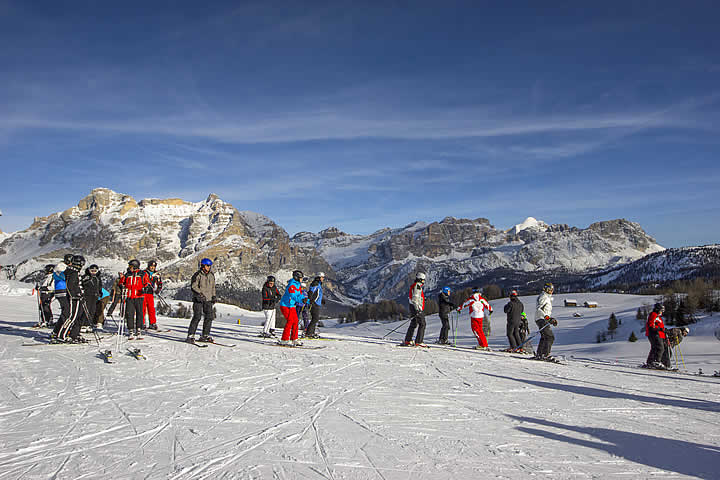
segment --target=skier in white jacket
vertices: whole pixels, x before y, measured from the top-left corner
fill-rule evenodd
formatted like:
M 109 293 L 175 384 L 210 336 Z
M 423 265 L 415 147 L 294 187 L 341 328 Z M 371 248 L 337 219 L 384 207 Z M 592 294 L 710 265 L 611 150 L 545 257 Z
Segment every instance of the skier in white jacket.
M 542 293 L 537 297 L 536 308 L 535 321 L 541 333 L 541 339 L 538 346 L 535 358 L 541 360 L 553 360 L 550 356 L 551 348 L 555 338 L 550 325 L 557 326 L 558 323 L 556 319 L 552 317 L 552 304 L 554 288 L 553 283 L 546 283 Z

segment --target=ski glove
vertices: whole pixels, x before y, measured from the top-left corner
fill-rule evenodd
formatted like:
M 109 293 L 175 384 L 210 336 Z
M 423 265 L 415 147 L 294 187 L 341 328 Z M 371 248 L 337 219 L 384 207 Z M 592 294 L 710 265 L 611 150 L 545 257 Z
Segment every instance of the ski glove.
M 558 323 L 557 319 L 556 319 L 552 317 L 549 320 L 549 321 L 552 325 L 557 326 L 558 324 Z
M 211 299 L 211 301 L 214 305 L 217 301 L 217 298 L 218 297 L 214 296 Z

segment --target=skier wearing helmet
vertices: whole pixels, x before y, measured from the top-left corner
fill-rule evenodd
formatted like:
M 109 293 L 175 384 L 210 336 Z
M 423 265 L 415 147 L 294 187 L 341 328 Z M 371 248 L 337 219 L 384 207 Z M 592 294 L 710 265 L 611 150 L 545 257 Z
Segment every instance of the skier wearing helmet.
M 673 328 L 665 329 L 667 344 L 666 342 L 664 353 L 661 362 L 666 369 L 671 369 L 671 360 L 673 353 L 673 348 L 679 345 L 682 340 L 688 335 L 690 331 L 688 327 L 677 327 Z
M 308 291 L 308 295 L 310 307 L 310 313 L 311 319 L 305 334 L 307 338 L 319 338 L 316 332 L 316 328 L 320 318 L 321 306 L 325 304 L 325 300 L 323 296 L 323 282 L 325 278 L 325 274 L 323 272 L 319 272 L 310 285 Z
M 140 262 L 135 259 L 128 262 L 128 271 L 120 276 L 119 283 L 126 289 L 127 295 L 125 302 L 125 316 L 128 332 L 129 339 L 140 336 L 140 330 L 144 328 L 143 323 L 143 302 L 144 304 L 143 291 L 146 286 L 151 283 L 146 273 L 140 270 Z
M 301 283 L 303 278 L 303 272 L 299 270 L 295 270 L 292 274 L 292 278 L 288 281 L 286 289 L 279 303 L 281 311 L 286 320 L 286 322 L 281 339 L 278 343 L 285 346 L 299 346 L 303 343 L 298 340 L 298 319 L 296 306 L 300 305 L 304 305 L 307 299 L 302 289 Z
M 274 333 L 276 318 L 276 304 L 281 297 L 276 285 L 274 276 L 268 276 L 266 281 L 262 288 L 262 309 L 265 316 L 265 322 L 262 335 L 261 336 L 266 338 L 273 337 Z
M 440 344 L 449 344 L 448 337 L 450 329 L 448 314 L 455 306 L 450 298 L 451 290 L 449 287 L 444 287 L 438 296 L 439 315 L 442 325 L 437 343 Z
M 492 308 L 487 300 L 481 295 L 479 287 L 474 287 L 471 297 L 467 300 L 458 308 L 458 312 L 467 307 L 469 311 L 471 322 L 471 328 L 478 340 L 478 344 L 475 348 L 483 350 L 488 350 L 488 343 L 484 332 L 483 323 L 487 316 L 488 322 L 492 312 Z
M 664 321 L 662 315 L 665 309 L 663 304 L 657 302 L 648 318 L 645 329 L 649 341 L 652 346 L 646 361 L 646 367 L 650 368 L 663 369 L 666 367 L 661 362 L 665 354 L 667 342 Z M 669 364 L 669 355 L 668 362 Z
M 555 338 L 550 325 L 557 326 L 558 323 L 556 319 L 552 317 L 552 295 L 554 291 L 554 285 L 548 282 L 544 286 L 543 291 L 538 297 L 536 303 L 536 311 L 535 320 L 536 324 L 540 330 L 541 338 L 534 359 L 542 360 L 555 361 L 550 355 L 551 348 Z
M 214 339 L 210 335 L 212 323 L 214 316 L 213 305 L 217 302 L 215 277 L 211 270 L 213 263 L 209 258 L 203 258 L 200 262 L 200 268 L 191 278 L 191 289 L 193 296 L 193 316 L 190 323 L 186 340 L 187 343 L 195 343 L 194 336 L 200 321 L 204 316 L 202 334 L 197 341 L 202 342 L 214 343 Z
M 143 304 L 143 317 L 144 319 L 146 314 L 149 322 L 148 328 L 154 330 L 158 330 L 157 323 L 154 294 L 159 294 L 162 290 L 162 281 L 159 274 L 156 272 L 157 268 L 157 261 L 152 260 L 147 262 L 147 266 L 145 272 L 150 282 L 145 288 L 143 292 L 144 301 Z
M 518 349 L 522 343 L 522 336 L 520 331 L 522 323 L 522 314 L 524 311 L 524 304 L 519 300 L 517 291 L 513 290 L 509 295 L 510 300 L 504 307 L 504 311 L 507 316 L 507 329 L 506 331 L 509 343 L 508 351 L 513 351 Z
M 408 346 L 427 346 L 423 343 L 426 324 L 424 311 L 425 307 L 424 287 L 426 276 L 424 273 L 420 272 L 416 276 L 415 282 L 411 285 L 408 296 L 411 318 L 410 323 L 404 341 L 401 345 Z M 417 326 L 417 333 L 414 344 L 412 341 L 414 331 Z

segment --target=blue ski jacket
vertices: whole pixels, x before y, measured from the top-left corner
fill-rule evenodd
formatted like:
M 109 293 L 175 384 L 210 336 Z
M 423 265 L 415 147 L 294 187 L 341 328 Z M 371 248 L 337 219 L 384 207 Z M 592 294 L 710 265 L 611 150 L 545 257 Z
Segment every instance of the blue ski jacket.
M 280 306 L 289 307 L 294 307 L 297 305 L 301 305 L 305 303 L 305 295 L 302 289 L 300 282 L 292 279 L 288 281 L 287 287 L 279 303 Z
M 67 267 L 64 262 L 60 262 L 55 268 L 53 273 L 53 277 L 55 286 L 55 290 L 65 290 L 67 289 L 65 277 L 65 270 Z
M 318 280 L 314 280 L 309 288 L 308 296 L 314 304 L 321 307 L 322 303 L 323 293 L 322 282 Z

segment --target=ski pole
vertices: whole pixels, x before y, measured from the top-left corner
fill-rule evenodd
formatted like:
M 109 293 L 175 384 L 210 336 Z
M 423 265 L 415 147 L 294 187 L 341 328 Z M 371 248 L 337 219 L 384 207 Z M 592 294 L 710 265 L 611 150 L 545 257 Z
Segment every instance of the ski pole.
M 399 326 L 392 330 L 382 337 L 382 339 L 384 339 L 388 336 L 396 331 L 409 321 L 411 319 L 408 319 L 401 323 Z
M 684 369 L 686 369 L 685 362 L 684 364 L 684 359 L 680 348 L 678 343 L 677 347 L 678 351 L 680 354 L 681 361 Z
M 511 352 L 515 352 L 520 351 L 525 344 L 529 343 L 532 339 L 538 335 L 546 328 L 551 325 L 549 322 L 541 328 L 534 334 L 528 338 L 528 339 L 515 349 L 511 350 Z

